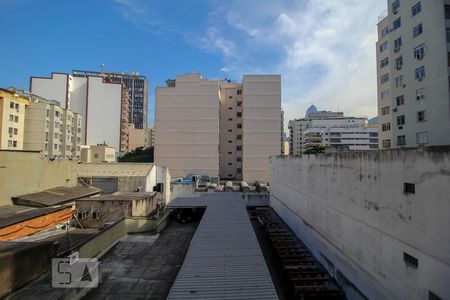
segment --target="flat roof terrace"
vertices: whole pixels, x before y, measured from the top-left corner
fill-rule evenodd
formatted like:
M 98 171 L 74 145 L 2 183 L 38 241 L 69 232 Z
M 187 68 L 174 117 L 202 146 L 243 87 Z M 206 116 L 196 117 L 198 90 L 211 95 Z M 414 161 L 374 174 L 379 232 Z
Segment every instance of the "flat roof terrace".
M 207 207 L 195 233 L 182 266 L 170 291 L 168 299 L 278 299 L 273 283 L 246 209 L 250 201 L 239 193 L 207 193 L 197 197 L 176 198 L 169 204 L 170 208 Z

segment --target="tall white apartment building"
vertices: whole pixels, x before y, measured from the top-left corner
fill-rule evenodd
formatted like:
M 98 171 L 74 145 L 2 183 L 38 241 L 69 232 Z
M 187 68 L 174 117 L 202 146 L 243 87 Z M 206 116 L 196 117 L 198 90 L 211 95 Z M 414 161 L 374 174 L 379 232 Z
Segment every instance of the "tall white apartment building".
M 450 109 L 449 76 L 450 57 L 449 53 L 450 31 L 450 0 L 388 0 L 388 11 L 379 18 L 378 29 L 377 56 L 379 130 L 380 148 L 415 147 L 419 145 L 450 145 Z
M 24 145 L 23 150 L 40 151 L 43 157 L 51 159 L 53 158 L 62 159 L 75 159 L 79 161 L 82 142 L 82 115 L 60 107 L 59 102 L 46 99 L 27 92 L 20 91 L 21 96 L 29 99 L 29 104 L 26 109 L 25 114 Z
M 83 115 L 82 145 L 108 144 L 117 150 L 121 149 L 121 135 L 124 134 L 122 128 L 122 110 L 123 108 L 122 101 L 129 101 L 125 96 L 128 94 L 123 92 L 124 85 L 120 83 L 112 83 L 108 78 L 95 76 L 76 77 L 69 74 L 61 73 L 52 73 L 51 78 L 39 77 L 31 77 L 30 82 L 30 92 L 50 100 L 55 100 L 61 103 L 61 108 L 68 108 L 73 112 Z
M 190 173 L 204 174 L 229 179 L 252 181 L 257 180 L 269 180 L 269 156 L 280 154 L 281 118 L 281 79 L 279 75 L 244 75 L 242 83 L 218 80 L 208 80 L 196 73 L 177 75 L 175 80 L 168 80 L 166 87 L 156 88 L 155 119 L 155 163 L 169 166 L 172 176 L 184 176 Z
M 305 118 L 293 120 L 289 121 L 290 141 L 289 150 L 289 154 L 294 155 L 299 155 L 311 149 L 315 146 L 325 146 L 329 152 L 357 151 L 374 150 L 378 149 L 378 126 L 369 126 L 367 118 L 345 117 L 342 112 L 319 111 L 312 105 L 307 112 Z

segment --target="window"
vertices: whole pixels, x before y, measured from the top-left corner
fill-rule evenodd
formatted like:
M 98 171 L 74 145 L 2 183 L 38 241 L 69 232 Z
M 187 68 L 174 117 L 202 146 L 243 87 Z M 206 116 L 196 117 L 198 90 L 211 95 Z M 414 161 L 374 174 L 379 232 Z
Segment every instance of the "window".
M 413 36 L 414 38 L 418 36 L 423 33 L 423 28 L 422 24 L 420 24 L 416 26 L 413 29 Z
M 421 45 L 420 45 L 415 48 L 414 49 L 414 57 L 419 60 L 422 60 L 425 54 L 425 45 L 423 44 Z M 448 37 L 448 33 L 447 31 L 447 35 Z
M 381 76 L 381 84 L 386 83 L 389 81 L 389 73 L 387 73 Z
M 18 128 L 14 128 L 13 133 L 14 131 L 14 135 L 18 135 Z
M 237 146 L 236 150 L 237 148 L 237 151 L 242 151 L 242 146 Z
M 382 60 L 381 59 L 380 66 L 382 68 L 386 66 L 389 65 L 389 58 L 386 58 Z
M 50 114 L 50 110 L 48 108 L 46 111 L 46 115 L 48 118 Z
M 55 116 L 57 117 L 61 116 L 60 115 L 59 111 L 55 111 Z
M 84 211 L 80 210 L 80 212 L 79 210 L 77 216 L 79 220 L 83 220 L 87 218 L 87 213 Z
M 95 219 L 100 219 L 100 211 L 98 210 L 94 211 L 92 213 L 92 218 Z
M 450 19 L 450 5 L 445 5 L 445 19 Z
M 242 90 L 238 89 L 237 91 L 237 95 L 241 95 L 242 94 Z
M 228 143 L 232 143 L 232 140 L 228 140 Z
M 10 127 L 8 128 L 8 132 L 11 136 L 13 133 L 13 129 L 15 128 Z
M 420 145 L 428 144 L 428 133 L 426 132 L 420 132 L 416 134 L 416 143 Z
M 230 121 L 233 121 L 233 119 L 231 118 L 227 119 Z
M 400 70 L 402 68 L 403 62 L 402 56 L 401 56 L 397 58 L 396 61 L 396 66 L 397 70 Z
M 425 110 L 421 111 L 418 111 L 416 117 L 417 115 L 417 122 L 424 122 L 426 121 L 426 117 Z
M 12 145 L 13 141 L 12 140 L 8 140 L 8 147 L 12 147 Z
M 13 109 L 14 107 L 14 102 L 11 101 L 10 104 L 10 108 Z
M 233 154 L 231 153 L 233 152 L 228 152 L 229 155 Z
M 387 26 L 383 28 L 381 32 L 382 37 L 384 37 L 389 34 L 389 30 L 388 26 Z
M 19 121 L 19 116 L 14 116 L 14 122 L 18 123 Z
M 392 4 L 392 10 L 395 15 L 397 13 L 399 8 L 400 8 L 400 0 L 395 0 Z
M 396 105 L 399 106 L 404 105 L 404 95 L 403 95 L 396 97 Z
M 94 156 L 94 158 L 98 158 L 99 157 L 98 153 L 95 153 Z
M 231 110 L 234 108 L 230 107 L 227 109 Z
M 233 97 L 231 96 L 227 97 L 230 99 L 233 99 Z
M 412 7 L 412 15 L 413 17 L 419 13 L 421 12 L 421 3 L 420 1 Z
M 382 91 L 381 94 L 381 98 L 382 100 L 386 99 L 390 97 L 390 90 L 384 90 L 386 91 Z
M 397 146 L 404 146 L 406 144 L 406 140 L 405 135 L 399 135 L 401 136 L 397 136 Z
M 242 113 L 241 112 L 237 112 L 237 117 L 242 117 Z
M 57 139 L 58 139 L 59 135 L 58 137 L 58 133 L 54 133 L 54 138 Z
M 47 143 L 49 136 L 49 132 L 46 132 L 45 135 L 45 140 Z
M 12 122 L 14 121 L 14 115 L 9 115 L 9 121 Z
M 397 125 L 400 126 L 405 124 L 405 116 L 403 115 L 399 116 L 397 118 Z
M 382 115 L 386 115 L 390 113 L 390 106 L 385 106 L 387 107 L 384 107 L 381 109 Z
M 237 162 L 241 162 L 242 160 L 242 158 L 241 157 L 237 157 Z
M 57 122 L 55 122 L 54 125 L 55 128 L 59 128 L 59 125 L 61 125 Z
M 382 124 L 382 131 L 386 132 L 384 131 L 390 131 L 390 123 L 386 123 Z
M 229 166 L 232 166 L 232 163 L 228 163 Z
M 394 19 L 393 26 L 393 30 L 394 30 L 398 29 L 401 25 L 401 19 L 400 17 L 398 18 L 395 20 Z
M 237 136 L 237 140 L 242 140 L 242 135 L 238 134 Z
M 412 256 L 405 252 L 403 254 L 403 259 L 405 263 L 408 267 L 417 268 L 418 268 L 418 259 Z
M 447 55 L 447 59 L 448 67 L 450 67 L 450 52 L 448 52 Z
M 232 132 L 232 129 L 228 129 L 228 132 Z
M 400 36 L 399 38 L 397 38 L 394 42 L 394 47 L 395 45 L 394 50 L 395 52 L 399 52 L 400 49 L 402 45 L 402 40 Z
M 415 78 L 420 81 L 425 77 L 425 67 L 423 66 L 420 67 L 415 70 Z
M 403 75 L 401 75 L 395 78 L 395 83 L 396 87 L 402 87 L 403 85 Z
M 56 144 L 54 144 L 54 148 L 55 150 L 58 149 L 58 145 Z
M 16 148 L 17 146 L 17 141 L 13 141 L 13 147 Z
M 384 42 L 382 44 L 381 43 L 379 47 L 380 49 L 380 53 L 381 53 L 388 49 L 388 42 L 386 41 Z
M 237 168 L 237 174 L 242 174 L 242 168 Z
M 238 107 L 242 106 L 242 101 L 237 101 L 237 105 Z
M 242 124 L 241 123 L 237 123 L 237 128 L 242 128 Z
M 389 139 L 385 139 L 387 140 L 383 140 L 382 143 L 382 147 L 385 148 L 391 148 L 391 140 Z
M 416 90 L 416 100 L 419 101 L 425 99 L 425 88 L 421 88 L 421 89 Z
M 446 28 L 446 42 L 449 43 L 450 43 L 450 28 Z

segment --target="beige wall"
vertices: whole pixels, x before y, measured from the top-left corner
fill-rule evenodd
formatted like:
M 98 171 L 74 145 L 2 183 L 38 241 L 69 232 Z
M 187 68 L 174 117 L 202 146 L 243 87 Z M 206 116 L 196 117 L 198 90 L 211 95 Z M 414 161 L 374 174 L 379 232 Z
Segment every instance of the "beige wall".
M 129 152 L 139 147 L 144 147 L 145 145 L 145 129 L 136 129 L 135 130 L 134 125 L 130 125 L 130 127 L 128 130 L 128 152 Z
M 116 153 L 115 148 L 106 146 L 104 145 L 92 145 L 94 146 L 85 147 L 81 149 L 81 162 L 88 163 L 115 162 L 116 158 L 115 153 Z
M 29 103 L 29 101 L 11 92 L 0 90 L 0 149 L 19 150 L 23 150 L 23 145 L 25 117 L 25 108 Z M 13 103 L 14 108 L 10 108 L 11 103 Z M 8 132 L 12 128 L 12 133 Z M 18 110 L 16 107 L 18 104 Z M 12 121 L 10 118 L 12 116 Z
M 172 176 L 177 177 L 186 175 L 195 172 L 216 176 L 219 172 L 219 157 L 218 153 L 219 141 L 219 82 L 203 80 L 199 74 L 188 74 L 176 76 L 176 87 L 158 87 L 156 91 L 155 112 L 155 164 L 169 167 Z
M 243 141 L 243 180 L 251 182 L 255 180 L 269 180 L 269 157 L 281 154 L 280 144 L 281 132 L 281 75 L 244 75 L 243 80 Z
M 60 160 L 49 161 L 40 159 L 40 152 L 0 151 L 0 205 L 12 205 L 11 197 L 30 193 L 39 192 L 43 190 L 60 186 L 73 186 L 77 184 L 76 161 Z

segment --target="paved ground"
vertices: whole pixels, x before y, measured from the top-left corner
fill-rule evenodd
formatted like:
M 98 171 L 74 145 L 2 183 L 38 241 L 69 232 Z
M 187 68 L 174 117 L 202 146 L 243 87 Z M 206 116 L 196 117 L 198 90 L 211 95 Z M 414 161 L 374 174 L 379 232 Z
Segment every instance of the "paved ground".
M 136 234 L 130 235 L 120 242 L 101 259 L 102 282 L 100 283 L 98 288 L 90 292 L 84 299 L 166 299 L 172 284 L 178 273 L 187 251 L 192 237 L 197 227 L 197 223 L 181 224 L 176 222 L 172 222 L 158 237 L 146 234 Z

